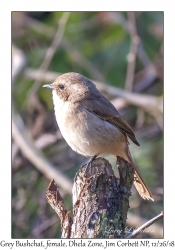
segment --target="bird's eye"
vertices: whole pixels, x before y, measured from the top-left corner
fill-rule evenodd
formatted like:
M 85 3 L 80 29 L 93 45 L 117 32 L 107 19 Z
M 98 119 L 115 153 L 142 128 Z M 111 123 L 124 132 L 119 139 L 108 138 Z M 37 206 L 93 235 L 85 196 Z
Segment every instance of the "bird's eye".
M 64 85 L 62 84 L 60 84 L 59 87 L 60 90 L 63 90 L 64 89 Z

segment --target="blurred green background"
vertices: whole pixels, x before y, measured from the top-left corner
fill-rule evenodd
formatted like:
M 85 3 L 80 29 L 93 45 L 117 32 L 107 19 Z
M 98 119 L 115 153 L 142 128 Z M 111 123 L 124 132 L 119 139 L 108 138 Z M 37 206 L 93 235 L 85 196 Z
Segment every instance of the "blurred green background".
M 84 157 L 76 154 L 66 143 L 62 137 L 57 126 L 54 115 L 51 92 L 41 87 L 44 83 L 50 83 L 59 74 L 73 71 L 80 73 L 93 80 L 105 84 L 106 88 L 101 88 L 102 93 L 113 103 L 123 117 L 131 126 L 141 147 L 137 147 L 131 143 L 130 148 L 135 161 L 145 181 L 153 192 L 155 203 L 141 199 L 133 187 L 130 203 L 130 213 L 128 217 L 128 225 L 133 226 L 130 215 L 142 219 L 151 219 L 163 210 L 163 116 L 162 112 L 163 84 L 163 12 L 73 12 L 69 13 L 63 12 L 12 12 L 12 80 L 13 84 L 12 93 L 13 107 L 16 115 L 20 115 L 30 136 L 36 148 L 42 151 L 46 158 L 50 162 L 72 181 L 80 166 L 88 160 Z M 18 139 L 13 136 L 12 147 L 12 238 L 59 238 L 61 233 L 60 220 L 46 200 L 45 194 L 50 180 L 35 167 L 18 146 Z M 136 105 L 130 100 L 125 101 L 109 90 L 109 85 L 140 94 Z M 72 204 L 71 195 L 60 188 L 61 193 L 64 198 L 65 205 L 67 210 L 72 210 Z M 160 238 L 158 231 L 153 233 L 142 233 L 138 237 Z M 15 68 L 18 63 L 17 59 L 21 52 L 23 59 L 19 73 Z M 144 105 L 139 104 L 145 94 L 152 96 L 153 103 L 147 98 Z M 118 175 L 114 158 L 107 157 L 113 166 L 114 172 Z M 161 230 L 163 222 L 159 220 L 157 231 Z M 40 72 L 42 77 L 37 77 Z

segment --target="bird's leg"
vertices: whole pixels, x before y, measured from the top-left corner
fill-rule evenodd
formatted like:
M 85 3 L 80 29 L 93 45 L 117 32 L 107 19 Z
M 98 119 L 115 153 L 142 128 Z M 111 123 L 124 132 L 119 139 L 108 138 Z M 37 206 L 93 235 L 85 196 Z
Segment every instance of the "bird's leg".
M 92 156 L 86 165 L 81 166 L 81 168 L 85 166 L 85 171 L 84 169 L 85 174 L 85 176 L 88 168 L 91 168 L 92 164 L 92 162 L 96 159 L 97 155 L 93 155 L 95 156 Z
M 90 157 L 90 159 L 88 163 L 86 164 L 89 165 L 90 164 L 96 159 L 97 155 L 93 155 L 95 156 Z

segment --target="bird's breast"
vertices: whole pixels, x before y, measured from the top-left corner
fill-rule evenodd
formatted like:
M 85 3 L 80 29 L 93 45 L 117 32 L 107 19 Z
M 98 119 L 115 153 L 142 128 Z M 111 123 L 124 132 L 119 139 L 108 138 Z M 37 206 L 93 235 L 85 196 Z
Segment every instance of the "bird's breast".
M 58 125 L 63 136 L 71 148 L 78 153 L 88 156 L 113 154 L 114 155 L 120 155 L 122 154 L 118 151 L 122 151 L 125 146 L 126 148 L 126 136 L 116 127 L 110 123 L 106 121 L 101 119 L 97 116 L 79 105 L 77 107 L 75 104 L 68 102 L 64 102 L 60 100 L 53 95 L 55 114 Z

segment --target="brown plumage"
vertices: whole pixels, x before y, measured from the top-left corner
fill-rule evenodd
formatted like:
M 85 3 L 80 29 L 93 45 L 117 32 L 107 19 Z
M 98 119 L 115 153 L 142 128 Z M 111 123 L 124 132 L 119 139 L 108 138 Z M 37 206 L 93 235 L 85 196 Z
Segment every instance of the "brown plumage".
M 53 89 L 53 98 L 56 120 L 63 136 L 72 149 L 78 153 L 87 156 L 96 156 L 94 155 L 102 156 L 110 154 L 114 155 L 115 157 L 120 156 L 132 164 L 134 171 L 134 178 L 135 176 L 134 185 L 143 199 L 149 199 L 154 200 L 152 194 L 140 175 L 134 163 L 129 150 L 128 141 L 127 137 L 129 137 L 135 144 L 139 146 L 139 144 L 135 137 L 134 133 L 128 124 L 123 120 L 118 112 L 112 104 L 97 90 L 95 85 L 87 78 L 77 73 L 71 72 L 72 73 L 67 73 L 60 76 L 55 80 L 53 84 L 43 86 Z

